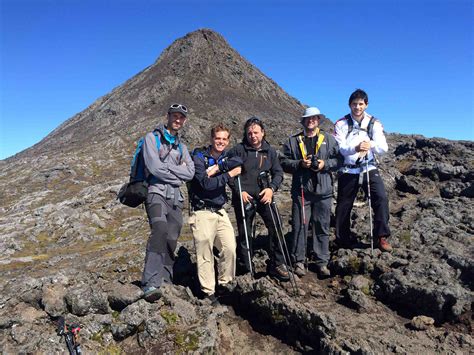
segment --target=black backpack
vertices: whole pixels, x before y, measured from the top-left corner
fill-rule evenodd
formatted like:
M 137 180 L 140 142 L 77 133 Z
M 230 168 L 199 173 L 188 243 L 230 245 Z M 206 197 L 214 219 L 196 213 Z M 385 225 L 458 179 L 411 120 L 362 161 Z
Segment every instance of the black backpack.
M 373 128 L 374 124 L 377 119 L 373 116 L 372 116 L 367 126 L 367 133 L 369 137 L 370 140 L 374 139 L 373 138 Z M 353 130 L 354 125 L 352 117 L 349 114 L 345 116 L 345 117 L 348 122 L 348 131 L 346 137 L 346 139 Z

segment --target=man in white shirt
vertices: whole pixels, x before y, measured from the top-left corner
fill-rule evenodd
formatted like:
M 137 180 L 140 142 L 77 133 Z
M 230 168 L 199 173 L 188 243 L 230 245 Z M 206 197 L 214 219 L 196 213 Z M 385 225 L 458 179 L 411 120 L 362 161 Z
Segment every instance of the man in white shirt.
M 335 138 L 339 145 L 340 152 L 344 159 L 343 173 L 338 180 L 338 191 L 336 213 L 336 242 L 341 247 L 350 247 L 354 241 L 351 237 L 350 224 L 350 216 L 355 198 L 360 187 L 362 187 L 366 195 L 368 194 L 367 185 L 367 169 L 369 172 L 369 176 L 371 203 L 374 215 L 373 226 L 374 241 L 381 251 L 391 252 L 392 248 L 387 239 L 390 235 L 390 230 L 388 225 L 389 217 L 389 211 L 388 200 L 383 181 L 376 166 L 375 154 L 383 154 L 388 151 L 388 147 L 381 122 L 365 112 L 368 106 L 368 95 L 362 90 L 358 89 L 351 94 L 349 101 L 351 113 L 337 121 L 335 125 Z

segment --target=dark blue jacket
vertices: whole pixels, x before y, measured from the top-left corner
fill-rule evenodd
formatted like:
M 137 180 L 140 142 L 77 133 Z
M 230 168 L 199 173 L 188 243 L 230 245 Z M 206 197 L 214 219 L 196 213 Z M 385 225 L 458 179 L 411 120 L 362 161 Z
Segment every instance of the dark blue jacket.
M 190 186 L 190 198 L 191 204 L 194 209 L 205 207 L 221 208 L 227 202 L 226 185 L 230 178 L 228 171 L 242 164 L 242 159 L 238 157 L 228 158 L 227 152 L 223 152 L 216 161 L 210 153 L 210 146 L 196 149 L 192 153 L 195 169 L 195 174 Z M 207 169 L 215 164 L 219 165 L 220 172 L 209 178 L 207 175 Z

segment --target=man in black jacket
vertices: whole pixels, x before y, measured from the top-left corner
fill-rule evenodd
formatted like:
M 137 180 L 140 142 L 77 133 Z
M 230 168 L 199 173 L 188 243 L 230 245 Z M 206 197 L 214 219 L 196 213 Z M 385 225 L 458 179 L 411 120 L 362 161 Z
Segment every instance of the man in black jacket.
M 225 150 L 229 144 L 230 130 L 220 123 L 211 129 L 211 146 L 193 150 L 193 158 L 195 169 L 195 175 L 191 183 L 189 192 L 192 212 L 189 221 L 193 235 L 196 251 L 198 276 L 202 292 L 213 304 L 217 304 L 217 299 L 215 295 L 215 277 L 213 248 L 215 247 L 219 250 L 218 259 L 218 285 L 224 288 L 235 278 L 236 258 L 236 242 L 233 228 L 226 211 L 223 207 L 227 201 L 226 186 L 230 178 L 240 175 L 242 160 L 238 157 L 228 158 Z
M 246 121 L 244 128 L 244 135 L 243 140 L 229 151 L 229 156 L 237 156 L 242 158 L 243 162 L 241 181 L 242 195 L 240 196 L 235 181 L 231 184 L 233 192 L 232 198 L 238 225 L 237 258 L 237 265 L 241 272 L 245 273 L 250 271 L 250 264 L 246 242 L 244 224 L 241 207 L 241 197 L 246 208 L 245 217 L 246 228 L 249 233 L 256 213 L 261 216 L 268 230 L 269 238 L 269 256 L 270 260 L 269 271 L 272 276 L 284 281 L 289 281 L 289 272 L 284 264 L 284 257 L 278 247 L 277 231 L 271 215 L 271 205 L 274 192 L 278 189 L 283 180 L 283 172 L 275 149 L 264 139 L 265 133 L 263 122 L 255 116 Z M 262 173 L 271 177 L 268 182 L 268 187 L 261 184 Z M 249 235 L 250 256 L 252 254 L 252 241 Z
M 338 146 L 333 136 L 319 129 L 319 122 L 323 116 L 317 107 L 308 107 L 301 118 L 303 131 L 290 137 L 284 145 L 283 151 L 284 157 L 281 163 L 284 171 L 293 175 L 291 192 L 292 196 L 292 245 L 290 251 L 295 273 L 299 276 L 304 276 L 306 272 L 304 265 L 306 257 L 308 226 L 311 221 L 314 235 L 312 250 L 316 257 L 317 271 L 323 276 L 329 276 L 330 272 L 327 266 L 329 259 L 329 239 L 330 217 L 333 191 L 331 171 L 336 171 L 341 163 Z

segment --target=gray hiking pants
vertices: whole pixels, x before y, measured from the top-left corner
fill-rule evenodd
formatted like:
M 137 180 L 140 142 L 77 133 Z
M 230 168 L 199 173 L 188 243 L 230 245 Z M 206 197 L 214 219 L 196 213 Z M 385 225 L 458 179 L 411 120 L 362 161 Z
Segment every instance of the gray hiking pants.
M 173 205 L 173 200 L 167 199 L 155 193 L 149 193 L 145 205 L 151 231 L 146 250 L 144 269 L 142 277 L 142 286 L 149 286 L 160 287 L 163 282 L 172 282 L 173 274 L 173 268 L 175 257 L 175 251 L 178 239 L 183 222 L 182 213 L 182 207 Z
M 292 208 L 292 224 L 291 257 L 293 262 L 304 262 L 306 255 L 309 223 L 311 222 L 314 230 L 313 235 L 313 241 L 312 250 L 316 257 L 316 264 L 320 266 L 327 265 L 329 258 L 329 239 L 330 217 L 332 200 L 332 196 L 323 196 L 306 194 L 304 203 L 305 219 L 305 224 L 303 227 L 303 216 L 301 207 L 302 203 L 301 195 L 293 199 Z

